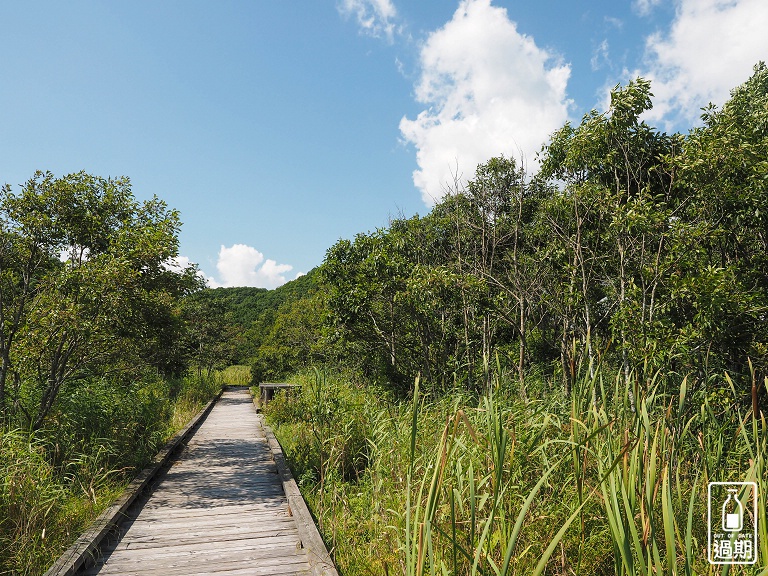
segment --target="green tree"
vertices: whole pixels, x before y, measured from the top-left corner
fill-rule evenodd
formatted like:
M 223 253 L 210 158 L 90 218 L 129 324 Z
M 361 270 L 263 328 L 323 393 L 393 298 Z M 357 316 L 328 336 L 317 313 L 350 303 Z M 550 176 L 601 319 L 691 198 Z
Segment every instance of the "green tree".
M 502 156 L 493 158 L 477 167 L 474 179 L 469 181 L 464 192 L 472 209 L 465 221 L 457 225 L 457 229 L 464 228 L 474 231 L 477 241 L 473 251 L 477 255 L 471 259 L 473 274 L 487 283 L 489 287 L 487 297 L 492 306 L 484 323 L 483 356 L 489 359 L 500 337 L 498 323 L 505 323 L 513 332 L 518 350 L 517 363 L 518 381 L 523 386 L 525 373 L 527 338 L 536 301 L 541 293 L 539 267 L 540 259 L 533 257 L 535 235 L 534 222 L 541 200 L 542 188 L 535 182 L 527 182 L 524 166 Z M 459 264 L 463 258 L 459 252 Z
M 221 300 L 217 300 L 197 297 L 201 293 L 196 293 L 184 299 L 182 306 L 182 316 L 184 327 L 183 347 L 190 364 L 196 367 L 199 375 L 204 371 L 210 376 L 214 369 L 223 369 L 239 360 L 238 356 L 242 345 L 243 329 L 232 320 L 232 313 Z
M 362 345 L 360 360 L 370 369 L 377 365 L 383 368 L 387 377 L 400 385 L 406 385 L 411 366 L 411 336 L 409 316 L 397 298 L 405 291 L 407 279 L 413 264 L 400 249 L 406 247 L 392 234 L 380 230 L 372 234 L 358 234 L 354 242 L 342 240 L 328 250 L 322 269 L 323 279 L 330 286 L 329 305 L 337 330 Z
M 768 309 L 768 67 L 760 61 L 749 79 L 731 92 L 731 97 L 720 109 L 710 106 L 703 114 L 704 125 L 692 131 L 674 165 L 677 175 L 677 187 L 688 199 L 681 217 L 690 224 L 688 234 L 680 239 L 680 249 L 688 253 L 687 266 L 680 266 L 673 276 L 681 300 L 676 321 L 680 328 L 681 356 L 707 360 L 713 369 L 747 372 L 746 359 L 748 355 L 765 371 L 768 366 L 768 331 L 765 320 Z
M 562 192 L 554 192 L 549 207 L 552 236 L 558 245 L 553 251 L 565 249 L 564 262 L 569 277 L 560 279 L 568 287 L 563 292 L 565 305 L 558 313 L 562 319 L 561 354 L 566 387 L 574 372 L 574 350 L 584 349 L 591 371 L 597 362 L 596 345 L 611 340 L 618 343 L 625 380 L 648 351 L 648 326 L 652 324 L 659 298 L 659 285 L 665 274 L 660 265 L 668 248 L 667 241 L 670 218 L 678 200 L 672 194 L 672 176 L 662 160 L 673 156 L 678 139 L 659 132 L 639 119 L 651 106 L 650 83 L 642 78 L 612 90 L 610 109 L 603 114 L 592 110 L 575 129 L 568 124 L 553 135 L 551 143 L 545 148 L 539 177 L 563 184 Z
M 315 288 L 302 298 L 286 301 L 278 308 L 272 322 L 261 337 L 252 366 L 252 374 L 254 382 L 263 382 L 281 378 L 290 372 L 294 372 L 304 367 L 324 363 L 332 353 L 332 348 L 326 334 L 327 314 L 326 293 L 321 289 Z
M 641 120 L 651 107 L 651 84 L 641 78 L 613 90 L 609 110 L 588 113 L 577 127 L 566 123 L 543 149 L 539 174 L 528 180 L 514 161 L 500 157 L 478 166 L 474 179 L 439 202 L 428 216 L 393 220 L 388 228 L 337 243 L 327 254 L 322 273 L 329 287 L 328 303 L 337 337 L 354 351 L 360 365 L 404 387 L 418 374 L 442 388 L 450 380 L 477 381 L 479 362 L 498 353 L 516 355 L 517 373 L 522 384 L 527 362 L 559 364 L 567 394 L 581 367 L 594 374 L 602 361 L 618 368 L 626 382 L 649 382 L 658 371 L 706 374 L 747 371 L 747 356 L 768 373 L 768 205 L 768 71 L 759 63 L 752 78 L 736 90 L 721 110 L 707 109 L 703 126 L 686 135 L 663 133 Z M 628 400 L 634 404 L 634 390 L 627 389 Z
M 102 179 L 81 172 L 56 179 L 51 173 L 37 173 L 15 195 L 7 185 L 0 196 L 0 221 L 3 225 L 0 264 L 0 408 L 6 417 L 11 403 L 33 429 L 39 428 L 67 383 L 105 372 L 130 370 L 140 366 L 153 366 L 162 371 L 178 371 L 180 360 L 172 348 L 180 327 L 175 299 L 199 287 L 194 268 L 175 272 L 167 263 L 178 254 L 179 215 L 156 198 L 139 204 L 133 197 L 128 178 Z

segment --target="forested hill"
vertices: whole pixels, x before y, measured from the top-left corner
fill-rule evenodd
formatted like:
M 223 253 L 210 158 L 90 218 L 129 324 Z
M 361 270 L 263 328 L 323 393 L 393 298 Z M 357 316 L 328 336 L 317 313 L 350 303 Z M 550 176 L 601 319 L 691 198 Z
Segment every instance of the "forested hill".
M 273 290 L 253 287 L 239 287 L 206 289 L 195 294 L 194 298 L 202 302 L 219 304 L 227 311 L 230 321 L 242 328 L 248 328 L 267 311 L 276 312 L 280 306 L 287 302 L 300 299 L 306 295 L 315 283 L 318 270 L 316 267 L 308 273 Z
M 322 314 L 317 311 L 314 300 L 320 275 L 318 268 L 273 290 L 250 287 L 203 289 L 189 296 L 184 305 L 186 318 L 190 326 L 188 347 L 192 350 L 196 365 L 209 371 L 232 364 L 247 364 L 254 367 L 256 380 L 267 376 L 266 371 L 256 369 L 257 365 L 271 367 L 267 375 L 275 377 L 302 363 L 309 357 L 309 335 L 314 337 L 319 331 Z

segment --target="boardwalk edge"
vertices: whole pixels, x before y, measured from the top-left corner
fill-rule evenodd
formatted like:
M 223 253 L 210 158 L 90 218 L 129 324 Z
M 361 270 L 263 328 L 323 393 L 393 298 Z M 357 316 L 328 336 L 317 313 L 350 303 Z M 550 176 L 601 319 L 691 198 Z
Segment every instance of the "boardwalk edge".
M 104 537 L 119 524 L 128 508 L 168 461 L 176 451 L 210 412 L 223 393 L 223 388 L 199 413 L 190 420 L 188 424 L 166 443 L 146 468 L 142 470 L 126 488 L 118 499 L 100 514 L 73 544 L 46 572 L 44 576 L 73 576 L 90 556 L 91 558 Z
M 270 427 L 266 424 L 264 415 L 259 412 L 259 417 L 276 464 L 291 511 L 296 523 L 303 548 L 306 550 L 313 576 L 339 576 L 336 568 L 296 482 L 287 463 L 281 446 Z M 256 397 L 253 402 L 258 406 Z

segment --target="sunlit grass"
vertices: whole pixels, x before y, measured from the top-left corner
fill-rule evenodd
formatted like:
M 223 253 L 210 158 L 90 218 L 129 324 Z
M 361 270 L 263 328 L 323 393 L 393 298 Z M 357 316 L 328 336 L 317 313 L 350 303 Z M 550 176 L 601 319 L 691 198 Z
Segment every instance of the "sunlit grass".
M 492 388 L 476 398 L 461 393 L 433 399 L 417 394 L 409 401 L 398 401 L 381 391 L 352 384 L 340 376 L 299 376 L 305 384 L 299 397 L 278 396 L 265 410 L 277 431 L 334 558 L 343 574 L 562 574 L 683 575 L 724 573 L 707 562 L 707 483 L 711 481 L 758 481 L 760 502 L 765 502 L 765 460 L 768 455 L 766 416 L 745 404 L 728 377 L 691 390 L 689 379 L 645 382 L 630 381 L 631 397 L 623 377 L 600 372 L 579 381 L 568 398 L 540 383 L 530 382 L 525 400 L 519 397 L 506 377 L 496 377 Z M 759 522 L 759 564 L 730 573 L 767 574 L 768 536 L 763 505 Z
M 99 381 L 84 386 L 82 392 L 73 394 L 59 406 L 48 425 L 34 433 L 9 427 L 0 428 L 0 574 L 27 575 L 42 574 L 122 491 L 137 470 L 144 466 L 163 444 L 189 421 L 222 386 L 217 378 L 189 377 L 168 383 L 153 379 L 127 390 Z
M 225 385 L 246 386 L 250 385 L 251 381 L 251 370 L 250 366 L 240 365 L 233 365 L 217 373 L 217 378 L 219 378 L 221 383 Z

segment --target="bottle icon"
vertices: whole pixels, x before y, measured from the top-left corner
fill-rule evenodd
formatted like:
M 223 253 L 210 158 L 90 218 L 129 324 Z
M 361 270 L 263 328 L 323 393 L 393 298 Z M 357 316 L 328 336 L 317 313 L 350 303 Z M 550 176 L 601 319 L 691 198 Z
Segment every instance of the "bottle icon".
M 722 528 L 724 531 L 733 532 L 741 531 L 743 527 L 743 507 L 737 496 L 737 489 L 728 489 L 728 497 L 722 507 Z

